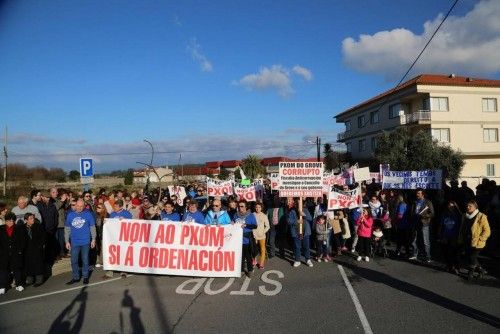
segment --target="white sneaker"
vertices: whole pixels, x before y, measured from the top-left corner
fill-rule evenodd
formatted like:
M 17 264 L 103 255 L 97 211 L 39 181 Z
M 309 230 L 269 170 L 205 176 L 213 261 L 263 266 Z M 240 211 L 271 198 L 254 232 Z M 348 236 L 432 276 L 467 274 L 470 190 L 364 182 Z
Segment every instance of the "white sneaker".
M 369 262 L 369 257 L 367 256 L 365 256 L 364 260 L 367 262 Z
M 20 292 L 24 290 L 24 287 L 22 286 L 17 286 L 15 289 Z
M 313 267 L 313 264 L 311 260 L 309 258 L 306 262 L 306 263 L 309 267 Z
M 98 263 L 98 264 L 95 265 L 96 268 L 101 268 L 102 266 L 102 265 Z
M 5 288 L 0 288 L 0 295 L 5 294 L 5 290 L 6 292 Z
M 362 257 L 360 256 L 358 256 L 357 259 L 358 262 L 362 260 Z
M 293 265 L 295 267 L 297 267 L 301 265 L 300 261 L 295 261 Z
M 352 248 L 351 251 L 351 253 L 354 253 L 355 252 L 355 248 Z
M 417 257 L 415 256 L 411 256 L 411 258 L 410 256 L 408 260 L 417 260 Z

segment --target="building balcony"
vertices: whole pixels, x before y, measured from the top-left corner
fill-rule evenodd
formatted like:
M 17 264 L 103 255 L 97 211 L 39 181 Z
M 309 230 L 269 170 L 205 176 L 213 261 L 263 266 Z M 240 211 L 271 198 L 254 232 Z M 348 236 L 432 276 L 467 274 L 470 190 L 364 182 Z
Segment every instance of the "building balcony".
M 350 131 L 346 131 L 344 132 L 338 133 L 337 136 L 337 141 L 341 142 L 342 141 L 346 139 L 350 135 Z
M 427 110 L 419 110 L 421 111 L 414 112 L 410 114 L 406 114 L 400 115 L 400 124 L 402 125 L 417 124 L 430 124 L 431 120 L 431 112 Z

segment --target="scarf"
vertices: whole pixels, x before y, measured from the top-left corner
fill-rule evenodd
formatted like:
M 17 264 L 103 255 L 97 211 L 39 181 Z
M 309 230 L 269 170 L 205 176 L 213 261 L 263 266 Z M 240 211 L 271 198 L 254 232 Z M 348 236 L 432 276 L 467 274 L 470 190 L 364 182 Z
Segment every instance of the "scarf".
M 11 225 L 13 226 L 6 226 L 6 232 L 9 238 L 11 238 L 13 234 L 14 230 L 14 226 L 16 225 Z
M 472 214 L 465 213 L 466 218 L 469 219 L 473 219 L 479 212 L 479 211 L 477 208 L 476 210 L 471 213 Z

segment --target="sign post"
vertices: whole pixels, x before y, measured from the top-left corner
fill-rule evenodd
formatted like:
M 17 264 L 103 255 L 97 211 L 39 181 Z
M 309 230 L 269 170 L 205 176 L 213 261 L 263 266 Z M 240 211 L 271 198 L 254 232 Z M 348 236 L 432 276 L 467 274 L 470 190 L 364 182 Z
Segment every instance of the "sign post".
M 85 191 L 89 190 L 90 186 L 90 184 L 94 182 L 93 161 L 93 159 L 89 158 L 80 158 L 80 164 L 79 162 L 80 170 L 80 180 L 83 186 Z

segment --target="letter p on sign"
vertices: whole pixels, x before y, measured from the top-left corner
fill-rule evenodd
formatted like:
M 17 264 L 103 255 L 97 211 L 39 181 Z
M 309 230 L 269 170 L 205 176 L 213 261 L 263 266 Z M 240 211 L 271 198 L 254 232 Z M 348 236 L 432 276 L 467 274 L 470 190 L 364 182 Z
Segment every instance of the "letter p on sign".
M 80 173 L 81 177 L 92 177 L 93 175 L 93 163 L 92 159 L 88 158 L 83 158 L 81 159 L 80 160 Z

